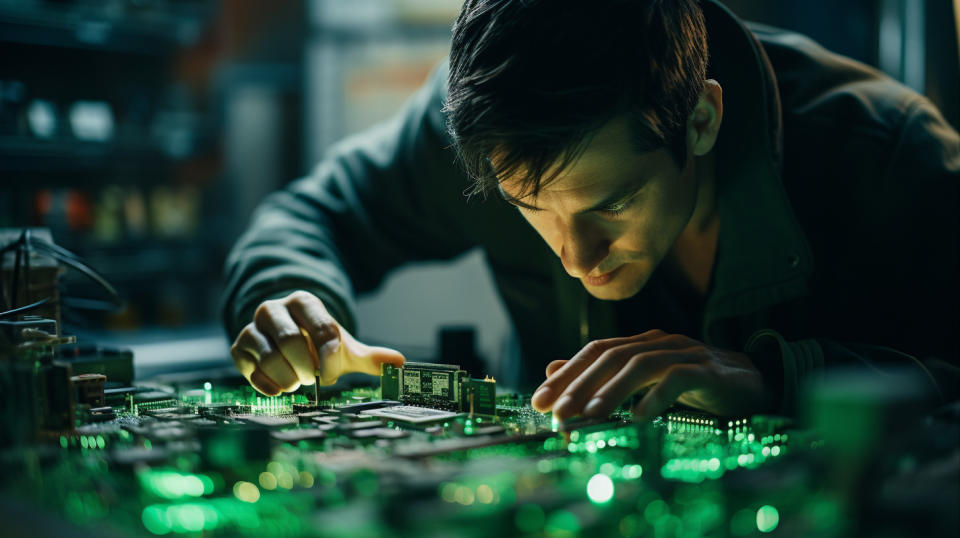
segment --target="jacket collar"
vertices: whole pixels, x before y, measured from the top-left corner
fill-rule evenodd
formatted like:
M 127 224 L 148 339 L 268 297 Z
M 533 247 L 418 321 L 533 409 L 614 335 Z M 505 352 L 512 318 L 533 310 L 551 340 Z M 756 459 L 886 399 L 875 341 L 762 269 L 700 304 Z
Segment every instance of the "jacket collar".
M 720 233 L 713 285 L 705 313 L 705 329 L 709 329 L 711 318 L 732 316 L 762 309 L 799 296 L 806 290 L 806 282 L 813 270 L 812 253 L 787 197 L 780 175 L 782 152 L 782 120 L 777 83 L 772 67 L 759 41 L 727 8 L 712 0 L 703 4 L 709 34 L 711 57 L 710 76 L 716 78 L 724 90 L 724 119 L 717 145 L 718 205 L 721 216 Z

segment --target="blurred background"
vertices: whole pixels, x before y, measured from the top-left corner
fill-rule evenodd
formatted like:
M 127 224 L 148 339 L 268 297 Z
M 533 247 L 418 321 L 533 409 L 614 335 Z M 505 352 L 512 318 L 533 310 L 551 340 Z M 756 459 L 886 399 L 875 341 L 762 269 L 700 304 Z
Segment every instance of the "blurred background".
M 218 312 L 223 259 L 262 196 L 309 172 L 330 144 L 392 115 L 447 52 L 450 27 L 462 3 L 457 0 L 274 0 L 267 2 L 231 0 L 0 0 L 0 228 L 46 227 L 56 242 L 79 255 L 111 282 L 125 301 L 124 309 L 111 309 L 97 283 L 74 271 L 64 275 L 64 332 L 86 340 L 133 348 L 140 376 L 167 370 L 230 366 Z M 955 127 L 960 124 L 957 4 L 955 0 L 782 0 L 730 0 L 725 3 L 743 18 L 803 32 L 831 49 L 877 67 L 931 98 Z M 441 329 L 449 328 L 447 345 L 474 347 L 492 372 L 502 372 L 514 349 L 510 326 L 478 251 L 452 263 L 420 265 L 399 270 L 374 294 L 359 301 L 360 338 L 396 347 L 413 359 L 438 356 Z

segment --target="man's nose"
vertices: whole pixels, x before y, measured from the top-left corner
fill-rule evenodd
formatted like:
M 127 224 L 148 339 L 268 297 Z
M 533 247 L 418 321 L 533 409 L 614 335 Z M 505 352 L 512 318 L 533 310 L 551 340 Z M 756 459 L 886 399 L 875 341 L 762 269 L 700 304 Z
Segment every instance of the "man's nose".
M 568 223 L 561 224 L 563 232 L 563 241 L 560 252 L 561 262 L 568 274 L 574 277 L 580 278 L 587 275 L 603 261 L 609 253 L 609 242 L 599 227 L 583 220 L 575 219 Z

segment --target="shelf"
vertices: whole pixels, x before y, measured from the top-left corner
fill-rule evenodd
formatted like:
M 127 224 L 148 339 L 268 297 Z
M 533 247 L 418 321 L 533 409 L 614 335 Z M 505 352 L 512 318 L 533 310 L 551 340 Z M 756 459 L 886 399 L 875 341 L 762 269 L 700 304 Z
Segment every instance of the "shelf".
M 165 165 L 171 165 L 190 156 L 174 157 L 165 152 L 154 139 L 128 137 L 118 138 L 108 142 L 94 142 L 65 138 L 46 140 L 14 135 L 12 136 L 0 136 L 0 172 L 86 172 L 104 170 L 154 170 Z
M 175 10 L 140 10 L 118 9 L 111 3 L 70 6 L 35 4 L 0 5 L 0 41 L 37 45 L 155 55 L 166 54 L 193 43 L 199 38 L 206 23 L 213 11 L 213 7 L 205 3 L 184 6 L 180 3 Z

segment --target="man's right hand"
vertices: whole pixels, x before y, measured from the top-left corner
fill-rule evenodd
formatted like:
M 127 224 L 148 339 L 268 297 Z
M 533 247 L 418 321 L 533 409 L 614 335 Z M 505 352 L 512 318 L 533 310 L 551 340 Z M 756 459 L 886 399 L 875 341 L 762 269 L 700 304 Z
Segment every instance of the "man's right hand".
M 253 321 L 244 327 L 231 347 L 231 354 L 238 369 L 255 389 L 269 396 L 296 390 L 302 385 L 312 385 L 319 377 L 321 385 L 333 384 L 341 374 L 356 372 L 380 375 L 381 364 L 386 363 L 401 366 L 405 358 L 397 351 L 386 348 L 368 346 L 359 342 L 334 320 L 317 297 L 305 291 L 296 291 L 284 298 L 265 301 L 256 310 Z

